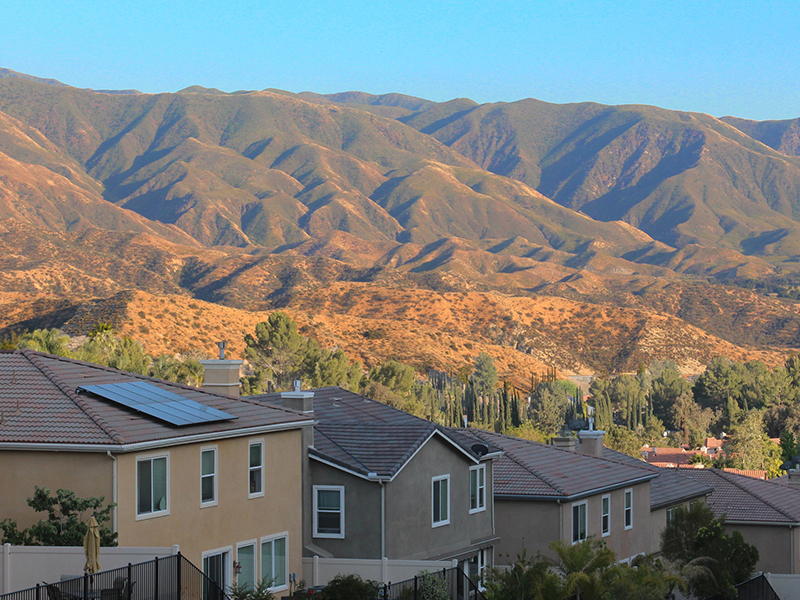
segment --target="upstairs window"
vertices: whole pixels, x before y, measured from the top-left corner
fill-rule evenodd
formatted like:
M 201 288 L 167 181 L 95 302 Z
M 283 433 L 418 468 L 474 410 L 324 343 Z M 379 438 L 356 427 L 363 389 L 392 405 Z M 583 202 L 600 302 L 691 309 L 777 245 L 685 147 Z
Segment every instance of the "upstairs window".
M 248 474 L 249 482 L 249 497 L 263 496 L 264 492 L 264 473 L 263 464 L 264 460 L 263 451 L 263 442 L 251 442 L 249 445 L 249 470 Z
M 437 527 L 449 524 L 449 485 L 450 475 L 445 475 L 432 478 L 432 526 Z
M 344 486 L 314 486 L 313 490 L 314 496 L 313 501 L 314 537 L 323 538 L 345 538 L 344 503 Z
M 169 510 L 168 495 L 168 456 L 159 456 L 137 459 L 137 517 L 147 517 L 168 514 Z
M 604 495 L 601 499 L 601 535 L 606 536 L 610 535 L 610 495 Z
M 629 489 L 624 491 L 624 528 L 627 530 L 632 528 L 632 504 L 633 490 Z
M 201 506 L 208 506 L 216 504 L 217 496 L 217 479 L 216 475 L 217 467 L 217 452 L 215 447 L 201 450 Z
M 486 506 L 485 473 L 486 472 L 485 465 L 479 465 L 470 468 L 470 513 L 473 513 L 485 510 Z
M 585 501 L 572 505 L 572 543 L 575 544 L 586 540 L 587 536 L 587 502 Z

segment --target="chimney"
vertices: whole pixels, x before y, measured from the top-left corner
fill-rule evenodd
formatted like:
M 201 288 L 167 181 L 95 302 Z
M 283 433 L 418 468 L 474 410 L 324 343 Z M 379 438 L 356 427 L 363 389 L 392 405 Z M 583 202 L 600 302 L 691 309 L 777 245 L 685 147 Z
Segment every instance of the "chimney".
M 204 377 L 202 389 L 211 392 L 224 394 L 236 397 L 240 396 L 240 368 L 243 363 L 243 360 L 226 360 L 224 357 L 226 342 L 222 341 L 217 344 L 219 348 L 219 360 L 199 360 L 200 364 L 204 366 Z
M 787 479 L 789 487 L 800 489 L 800 467 L 796 468 L 787 470 Z
M 558 448 L 564 449 L 575 453 L 578 447 L 579 440 L 567 432 L 565 428 L 556 436 L 552 437 L 550 441 L 550 444 Z
M 301 381 L 297 380 L 294 383 L 294 390 L 281 393 L 284 408 L 287 408 L 309 414 L 313 414 L 313 405 L 314 391 L 301 391 Z
M 603 439 L 605 432 L 604 430 L 595 430 L 591 429 L 578 432 L 578 437 L 580 441 L 580 445 L 578 450 L 580 453 L 601 458 L 603 457 Z

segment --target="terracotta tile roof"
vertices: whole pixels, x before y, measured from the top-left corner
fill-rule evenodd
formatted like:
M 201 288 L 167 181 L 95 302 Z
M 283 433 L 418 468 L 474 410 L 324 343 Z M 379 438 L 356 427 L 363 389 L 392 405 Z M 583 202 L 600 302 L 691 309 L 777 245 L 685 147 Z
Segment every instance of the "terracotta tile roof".
M 540 443 L 477 429 L 471 429 L 475 436 L 503 450 L 503 455 L 494 461 L 494 492 L 496 496 L 534 497 L 570 499 L 596 493 L 600 490 L 617 488 L 657 477 L 657 473 L 644 463 L 640 466 L 582 454 Z
M 733 468 L 729 468 L 727 467 L 723 469 L 724 471 L 762 480 L 767 480 L 767 471 L 763 470 L 748 470 Z
M 727 521 L 736 522 L 775 523 L 800 523 L 800 490 L 769 481 L 765 481 L 711 468 L 709 469 L 689 469 L 681 471 L 681 475 L 709 485 L 714 490 L 707 501 L 717 517 L 725 513 Z
M 29 444 L 40 443 L 116 446 L 190 436 L 238 431 L 267 426 L 298 425 L 311 420 L 297 412 L 274 408 L 268 409 L 258 403 L 207 392 L 199 389 L 70 359 L 27 350 L 12 352 L 0 350 L 0 410 L 3 414 L 3 422 L 0 426 L 0 443 Z M 125 382 L 143 381 L 183 397 L 234 415 L 238 419 L 212 423 L 177 427 L 150 416 L 135 412 L 88 393 L 77 394 L 74 390 L 83 385 Z
M 706 438 L 704 445 L 709 449 L 714 448 L 722 448 L 723 444 L 723 440 L 715 438 Z
M 445 428 L 359 394 L 354 393 L 339 387 L 327 387 L 311 390 L 314 394 L 313 403 L 315 425 L 314 446 L 308 451 L 313 455 L 363 475 L 374 474 L 386 477 L 393 477 L 432 435 L 438 435 L 462 450 L 471 457 L 478 458 L 471 449 L 476 440 L 461 430 Z M 273 406 L 283 406 L 283 401 L 280 393 L 249 396 L 250 400 Z M 489 452 L 498 452 L 499 448 L 491 447 Z
M 654 463 L 648 463 L 604 447 L 602 456 L 608 460 L 615 460 L 627 463 L 635 463 L 646 466 L 659 476 L 651 481 L 650 492 L 651 510 L 676 504 L 691 499 L 706 496 L 712 492 L 712 488 L 708 485 L 690 478 L 683 477 L 683 470 L 663 468 Z M 694 465 L 683 465 L 690 468 Z
M 702 453 L 698 451 L 686 451 L 681 448 L 665 447 L 659 447 L 644 451 L 645 461 L 655 464 L 664 464 L 679 465 L 686 464 L 694 455 Z

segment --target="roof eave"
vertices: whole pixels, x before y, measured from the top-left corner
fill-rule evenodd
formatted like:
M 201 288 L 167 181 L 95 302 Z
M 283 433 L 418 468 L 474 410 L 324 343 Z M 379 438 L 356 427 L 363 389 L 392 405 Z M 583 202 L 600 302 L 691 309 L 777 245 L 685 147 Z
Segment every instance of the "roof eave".
M 657 472 L 646 476 L 597 488 L 569 495 L 542 496 L 538 495 L 510 494 L 501 494 L 495 493 L 493 497 L 503 499 L 536 500 L 548 500 L 553 501 L 557 500 L 564 501 L 573 501 L 622 488 L 647 482 L 657 477 Z

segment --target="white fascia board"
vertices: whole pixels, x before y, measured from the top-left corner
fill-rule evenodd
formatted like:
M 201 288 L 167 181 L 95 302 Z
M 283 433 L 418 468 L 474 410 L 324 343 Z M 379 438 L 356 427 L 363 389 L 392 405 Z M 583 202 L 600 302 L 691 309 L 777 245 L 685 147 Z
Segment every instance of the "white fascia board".
M 88 452 L 105 452 L 125 453 L 218 440 L 249 436 L 295 429 L 313 425 L 313 421 L 300 421 L 248 428 L 191 435 L 179 437 L 151 440 L 144 442 L 125 444 L 87 444 L 51 443 L 0 442 L 0 450 L 53 451 Z
M 314 454 L 309 453 L 309 458 L 312 459 L 336 469 L 347 473 L 362 479 L 369 481 L 375 481 L 377 480 L 368 476 L 333 462 Z M 383 480 L 389 480 L 387 477 Z

